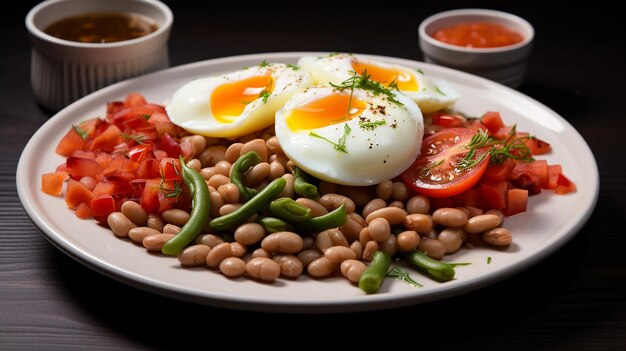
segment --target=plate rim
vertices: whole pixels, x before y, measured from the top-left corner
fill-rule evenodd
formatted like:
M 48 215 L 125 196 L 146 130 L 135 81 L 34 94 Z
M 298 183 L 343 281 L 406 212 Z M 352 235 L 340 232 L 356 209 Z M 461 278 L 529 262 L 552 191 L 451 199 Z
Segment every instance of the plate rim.
M 238 62 L 287 57 L 294 58 L 306 55 L 326 55 L 330 52 L 306 51 L 289 51 L 287 52 L 272 52 L 227 56 L 183 64 L 113 84 L 80 99 L 58 112 L 39 127 L 31 137 L 21 153 L 16 171 L 16 185 L 20 202 L 31 220 L 46 239 L 63 252 L 82 264 L 108 277 L 137 288 L 171 298 L 218 307 L 252 311 L 299 313 L 329 313 L 374 310 L 382 308 L 391 308 L 440 300 L 467 293 L 498 282 L 521 272 L 535 265 L 559 249 L 573 238 L 587 222 L 595 207 L 599 196 L 599 173 L 596 160 L 589 146 L 577 130 L 564 118 L 547 106 L 531 97 L 506 86 L 465 72 L 420 61 L 390 56 L 356 53 L 355 55 L 369 58 L 421 66 L 438 70 L 474 81 L 490 88 L 503 89 L 553 115 L 574 134 L 587 153 L 587 158 L 592 161 L 595 181 L 586 184 L 592 189 L 591 200 L 588 205 L 588 209 L 566 234 L 562 235 L 535 254 L 492 273 L 485 279 L 474 279 L 438 289 L 436 294 L 396 296 L 386 298 L 381 295 L 365 295 L 361 301 L 331 301 L 325 302 L 287 301 L 282 303 L 236 298 L 226 299 L 199 294 L 191 289 L 177 287 L 148 279 L 128 270 L 117 268 L 88 252 L 81 250 L 59 236 L 35 211 L 30 199 L 27 195 L 28 184 L 23 176 L 27 170 L 27 163 L 29 152 L 35 146 L 37 138 L 53 128 L 57 120 L 86 104 L 97 101 L 109 93 L 118 91 L 127 85 L 136 84 L 157 77 L 172 75 L 205 66 L 216 66 Z

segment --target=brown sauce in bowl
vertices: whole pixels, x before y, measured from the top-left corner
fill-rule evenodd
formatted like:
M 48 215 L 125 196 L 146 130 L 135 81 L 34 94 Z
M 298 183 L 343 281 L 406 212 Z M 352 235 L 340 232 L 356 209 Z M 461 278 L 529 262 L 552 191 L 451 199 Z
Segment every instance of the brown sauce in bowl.
M 71 41 L 87 43 L 107 43 L 116 42 L 133 39 L 152 33 L 158 29 L 158 25 L 149 18 L 141 15 L 130 13 L 88 13 L 75 16 L 67 17 L 53 23 L 44 29 L 44 32 L 58 38 Z

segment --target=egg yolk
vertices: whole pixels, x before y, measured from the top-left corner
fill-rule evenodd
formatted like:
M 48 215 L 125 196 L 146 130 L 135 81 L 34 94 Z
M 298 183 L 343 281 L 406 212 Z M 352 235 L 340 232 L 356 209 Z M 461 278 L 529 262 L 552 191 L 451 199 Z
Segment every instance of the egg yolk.
M 343 93 L 341 94 L 332 94 L 313 101 L 294 109 L 286 119 L 287 125 L 293 130 L 308 130 L 315 129 L 347 121 L 360 115 L 367 105 L 366 102 L 348 94 Z
M 410 91 L 418 91 L 418 84 L 413 74 L 404 70 L 386 68 L 371 64 L 362 62 L 357 60 L 352 60 L 352 67 L 354 71 L 361 75 L 366 71 L 372 80 L 376 81 L 386 86 L 394 82 L 397 86 L 399 90 Z
M 216 120 L 222 123 L 233 123 L 242 113 L 248 104 L 265 94 L 271 93 L 273 86 L 273 80 L 271 75 L 263 75 L 252 77 L 231 83 L 226 83 L 215 88 L 211 95 L 211 111 Z

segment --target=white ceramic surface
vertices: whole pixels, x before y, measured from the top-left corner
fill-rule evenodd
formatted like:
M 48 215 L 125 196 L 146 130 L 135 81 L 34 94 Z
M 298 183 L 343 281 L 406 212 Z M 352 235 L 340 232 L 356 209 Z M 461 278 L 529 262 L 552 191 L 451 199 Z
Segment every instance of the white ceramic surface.
M 128 92 L 142 92 L 150 102 L 165 103 L 175 90 L 191 79 L 236 70 L 263 61 L 293 63 L 302 55 L 323 55 L 323 53 L 279 53 L 238 56 L 200 62 L 172 68 L 112 85 L 75 102 L 48 120 L 31 138 L 20 157 L 16 175 L 19 198 L 29 216 L 49 241 L 71 257 L 103 274 L 136 287 L 167 296 L 199 303 L 246 310 L 319 313 L 369 310 L 423 303 L 469 292 L 509 277 L 537 263 L 562 246 L 578 232 L 592 213 L 598 196 L 599 178 L 596 162 L 586 142 L 567 121 L 544 105 L 512 89 L 476 76 L 446 68 L 409 60 L 379 56 L 363 55 L 371 58 L 421 69 L 431 75 L 445 79 L 463 95 L 455 107 L 468 114 L 478 116 L 489 110 L 499 110 L 507 124 L 516 123 L 519 131 L 527 131 L 552 144 L 553 152 L 545 157 L 549 163 L 560 163 L 565 173 L 579 186 L 575 193 L 559 196 L 547 191 L 530 198 L 528 212 L 506 219 L 505 226 L 514 233 L 514 244 L 501 250 L 484 247 L 463 250 L 445 259 L 455 262 L 470 262 L 469 266 L 458 267 L 456 279 L 446 283 L 437 283 L 411 269 L 411 276 L 425 287 L 416 288 L 394 279 L 387 279 L 378 294 L 366 295 L 342 277 L 318 280 L 303 276 L 296 280 L 281 279 L 270 285 L 243 278 L 230 279 L 205 268 L 182 269 L 176 258 L 147 253 L 144 248 L 117 237 L 91 220 L 79 220 L 66 206 L 63 198 L 43 194 L 40 189 L 41 174 L 52 170 L 66 160 L 52 151 L 71 125 L 94 116 L 104 116 L 106 101 L 123 99 Z
M 442 65 L 482 76 L 512 87 L 517 87 L 522 83 L 526 69 L 526 60 L 530 54 L 534 37 L 534 30 L 531 24 L 519 16 L 500 11 L 484 9 L 457 9 L 435 14 L 425 19 L 418 28 L 419 44 L 426 62 Z M 514 31 L 521 33 L 524 39 L 519 43 L 502 47 L 490 48 L 471 48 L 448 44 L 434 39 L 433 35 L 437 30 L 459 24 L 479 21 L 485 21 L 499 23 Z
M 169 67 L 169 58 L 167 44 L 173 20 L 171 10 L 164 4 L 156 0 L 47 0 L 32 8 L 26 16 L 26 26 L 29 32 L 32 44 L 31 67 L 31 82 L 33 93 L 41 106 L 53 111 L 57 111 L 83 96 L 115 82 Z M 50 24 L 65 17 L 93 12 L 128 12 L 143 15 L 155 21 L 159 28 L 154 32 L 136 39 L 110 43 L 83 43 L 60 39 L 42 32 Z

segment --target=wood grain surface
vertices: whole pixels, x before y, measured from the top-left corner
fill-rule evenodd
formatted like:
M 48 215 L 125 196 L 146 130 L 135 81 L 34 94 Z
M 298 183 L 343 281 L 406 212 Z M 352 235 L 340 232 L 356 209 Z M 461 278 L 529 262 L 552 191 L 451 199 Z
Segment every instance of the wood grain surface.
M 626 164 L 621 148 L 626 128 L 625 98 L 626 62 L 623 22 L 618 10 L 595 1 L 577 9 L 568 2 L 555 3 L 550 7 L 534 8 L 501 2 L 459 2 L 441 1 L 417 4 L 418 11 L 407 10 L 401 2 L 385 2 L 377 8 L 358 3 L 343 6 L 329 1 L 295 7 L 292 2 L 264 2 L 248 6 L 234 2 L 213 7 L 210 2 L 165 1 L 174 11 L 175 23 L 170 42 L 171 66 L 218 57 L 270 51 L 342 51 L 384 55 L 421 60 L 416 31 L 420 20 L 435 12 L 456 7 L 487 7 L 513 12 L 529 20 L 536 28 L 536 39 L 525 82 L 519 90 L 562 114 L 583 136 L 593 151 L 600 169 L 601 188 L 596 210 L 576 237 L 550 257 L 515 276 L 477 291 L 434 303 L 373 312 L 327 315 L 270 314 L 227 310 L 184 302 L 136 289 L 87 268 L 50 244 L 27 217 L 16 194 L 15 175 L 19 155 L 31 136 L 51 115 L 37 106 L 31 94 L 29 78 L 30 44 L 24 24 L 26 13 L 37 1 L 25 1 L 14 4 L 15 9 L 3 9 L 0 76 L 0 350 L 123 350 L 182 349 L 200 345 L 205 349 L 214 349 L 220 340 L 230 346 L 264 345 L 272 347 L 329 347 L 331 337 L 337 335 L 348 346 L 362 348 L 379 339 L 391 348 L 510 350 L 626 350 L 626 196 Z

